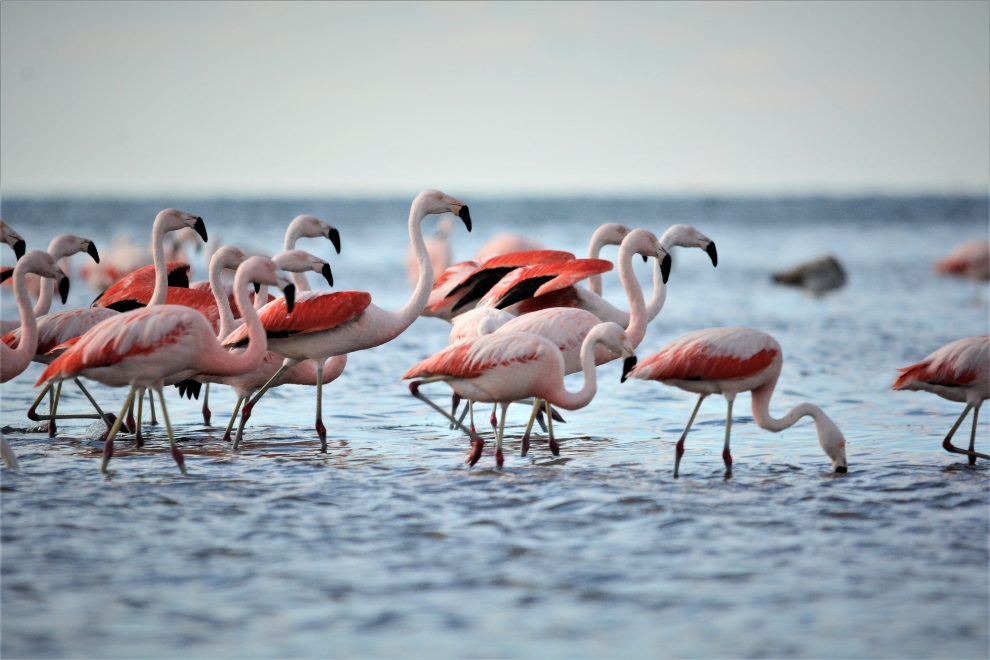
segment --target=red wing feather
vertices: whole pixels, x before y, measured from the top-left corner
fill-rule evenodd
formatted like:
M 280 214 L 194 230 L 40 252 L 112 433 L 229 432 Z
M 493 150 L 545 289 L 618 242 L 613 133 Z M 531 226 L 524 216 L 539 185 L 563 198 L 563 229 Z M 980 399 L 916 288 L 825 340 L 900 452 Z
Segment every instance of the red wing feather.
M 292 314 L 288 315 L 285 299 L 280 298 L 266 305 L 258 314 L 268 335 L 288 336 L 329 330 L 355 317 L 364 311 L 371 304 L 371 294 L 361 291 L 327 292 L 314 291 L 303 293 L 295 302 Z M 235 345 L 249 337 L 246 325 L 242 325 L 223 341 L 224 346 Z
M 113 284 L 94 300 L 92 306 L 107 307 L 113 304 L 125 301 L 133 300 L 146 306 L 152 295 L 155 284 L 155 269 L 154 264 L 137 269 L 126 275 Z M 170 280 L 182 275 L 178 271 L 185 271 L 185 280 L 188 281 L 189 264 L 184 262 L 171 261 L 166 264 Z
M 711 355 L 708 346 L 702 343 L 695 343 L 662 350 L 647 358 L 636 367 L 636 371 L 652 380 L 737 380 L 755 375 L 772 364 L 777 355 L 777 351 L 769 348 L 759 351 L 745 359 L 729 355 Z
M 517 267 L 543 263 L 573 260 L 576 256 L 570 252 L 551 250 L 532 250 L 509 253 L 497 256 L 487 260 L 478 269 L 509 267 Z
M 944 362 L 934 365 L 929 359 L 898 370 L 901 374 L 892 385 L 892 390 L 904 389 L 914 383 L 925 383 L 934 385 L 953 386 L 960 386 L 972 384 L 977 378 L 976 370 L 955 370 L 954 365 Z
M 588 277 L 609 271 L 614 267 L 610 261 L 598 259 L 573 259 L 571 260 L 538 264 L 521 267 L 513 271 L 501 279 L 485 296 L 479 303 L 480 306 L 497 306 L 502 298 L 528 280 L 533 281 L 540 280 L 544 282 L 529 297 L 544 295 L 554 291 L 567 288 Z

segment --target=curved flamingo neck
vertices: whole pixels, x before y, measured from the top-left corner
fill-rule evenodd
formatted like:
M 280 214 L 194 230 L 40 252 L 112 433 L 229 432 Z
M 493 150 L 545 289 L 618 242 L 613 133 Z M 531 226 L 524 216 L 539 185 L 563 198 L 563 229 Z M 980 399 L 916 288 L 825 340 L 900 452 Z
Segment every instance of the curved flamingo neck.
M 634 348 L 640 344 L 645 335 L 649 321 L 643 293 L 641 287 L 633 269 L 633 258 L 636 253 L 631 241 L 625 239 L 620 246 L 618 258 L 619 266 L 619 276 L 628 299 L 630 308 L 629 322 L 626 328 L 628 339 Z M 665 289 L 661 277 L 660 286 Z
M 3 361 L 0 367 L 0 382 L 5 382 L 19 374 L 27 367 L 34 355 L 37 347 L 38 331 L 37 322 L 35 318 L 25 280 L 25 276 L 31 267 L 31 260 L 26 256 L 20 260 L 14 270 L 13 281 L 15 296 L 20 315 L 21 327 L 21 336 L 16 349 L 11 349 L 3 343 Z
M 220 321 L 218 337 L 221 341 L 234 331 L 235 327 L 235 321 L 221 277 L 225 265 L 215 254 L 210 263 L 209 276 L 210 288 L 217 304 L 220 316 Z
M 434 272 L 431 260 L 422 233 L 422 224 L 428 213 L 420 209 L 420 205 L 414 202 L 410 212 L 408 224 L 410 240 L 419 268 L 419 274 L 415 290 L 410 300 L 401 308 L 395 312 L 386 312 L 388 319 L 384 327 L 380 327 L 378 339 L 387 341 L 401 333 L 418 318 L 425 308 L 431 292 L 434 280 Z
M 773 432 L 779 432 L 791 427 L 803 417 L 808 416 L 813 418 L 817 427 L 821 422 L 822 418 L 828 418 L 819 407 L 809 403 L 801 403 L 790 410 L 781 419 L 774 418 L 769 411 L 769 405 L 776 383 L 775 379 L 757 388 L 752 391 L 752 409 L 754 420 L 760 428 Z
M 596 346 L 601 340 L 601 336 L 605 329 L 601 326 L 597 326 L 589 332 L 582 344 L 580 354 L 582 370 L 584 381 L 581 389 L 573 393 L 567 391 L 562 377 L 559 382 L 559 393 L 551 403 L 559 407 L 569 410 L 575 410 L 588 405 L 594 397 L 597 391 L 597 376 L 595 355 L 596 351 Z
M 153 294 L 147 306 L 164 304 L 167 298 L 168 280 L 168 270 L 164 247 L 164 240 L 167 230 L 161 218 L 156 218 L 153 228 L 152 237 L 152 244 L 155 273 L 155 285 Z
M 288 227 L 284 241 L 284 251 L 294 250 L 297 241 L 301 237 L 301 225 L 294 220 Z M 300 272 L 290 272 L 290 276 L 296 288 L 297 292 L 302 292 L 311 291 L 311 286 L 305 274 Z M 267 289 L 266 291 L 266 301 L 267 299 Z
M 246 268 L 242 265 L 237 271 L 234 282 L 234 298 L 242 312 L 242 318 L 248 328 L 249 343 L 247 348 L 240 352 L 229 352 L 221 347 L 220 342 L 212 342 L 207 360 L 201 372 L 219 376 L 236 375 L 245 373 L 258 367 L 268 351 L 266 333 L 255 310 L 251 304 L 248 289 L 253 273 L 250 267 Z
M 598 259 L 600 254 L 601 249 L 605 246 L 610 227 L 606 224 L 598 228 L 593 235 L 589 243 L 588 254 L 588 259 Z M 599 273 L 588 278 L 588 289 L 601 297 L 603 291 L 602 282 L 602 277 Z

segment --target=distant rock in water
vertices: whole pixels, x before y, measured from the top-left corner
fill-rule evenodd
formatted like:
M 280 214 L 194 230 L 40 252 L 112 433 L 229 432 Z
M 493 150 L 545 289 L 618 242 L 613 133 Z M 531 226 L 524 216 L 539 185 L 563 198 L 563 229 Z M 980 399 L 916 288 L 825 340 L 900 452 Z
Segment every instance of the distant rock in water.
M 800 287 L 808 290 L 817 296 L 829 291 L 841 288 L 846 284 L 847 278 L 845 270 L 836 257 L 832 255 L 826 255 L 799 265 L 793 268 L 775 273 L 771 276 L 774 282 L 780 284 Z

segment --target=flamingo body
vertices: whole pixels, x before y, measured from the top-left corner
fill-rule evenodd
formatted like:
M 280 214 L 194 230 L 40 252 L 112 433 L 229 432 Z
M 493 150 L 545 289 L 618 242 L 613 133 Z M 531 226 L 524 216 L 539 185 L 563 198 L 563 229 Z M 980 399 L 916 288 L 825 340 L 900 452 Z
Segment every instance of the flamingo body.
M 102 293 L 93 301 L 92 306 L 110 308 L 119 311 L 127 311 L 147 305 L 151 298 L 156 281 L 156 266 L 152 264 L 135 270 L 119 279 Z M 170 261 L 166 263 L 168 287 L 188 288 L 190 265 L 184 262 Z
M 990 398 L 990 336 L 985 335 L 966 338 L 952 342 L 940 348 L 918 363 L 898 370 L 900 374 L 891 388 L 896 390 L 920 390 L 934 393 L 945 399 L 962 403 L 975 403 Z
M 935 273 L 941 275 L 951 275 L 979 281 L 985 281 L 990 280 L 990 241 L 984 240 L 975 240 L 962 243 L 945 257 L 937 262 L 934 267 Z
M 288 314 L 285 299 L 278 299 L 269 303 L 259 311 L 259 317 L 270 340 L 305 335 L 319 335 L 332 330 L 362 314 L 371 304 L 371 295 L 361 291 L 329 292 L 311 292 L 301 293 L 296 301 L 291 315 Z M 249 339 L 246 326 L 240 326 L 223 341 L 225 347 L 238 347 L 246 345 Z
M 63 343 L 80 336 L 99 323 L 109 318 L 117 316 L 119 313 L 111 309 L 90 307 L 72 309 L 46 315 L 37 319 L 38 331 L 38 342 L 33 361 L 48 364 L 55 357 L 48 354 Z M 3 336 L 2 341 L 12 348 L 16 348 L 21 338 L 21 331 L 19 328 Z
M 491 306 L 502 309 L 528 298 L 537 297 L 567 288 L 588 277 L 610 271 L 613 267 L 611 262 L 599 259 L 571 259 L 573 260 L 536 264 L 518 268 L 505 276 L 479 301 L 479 306 Z

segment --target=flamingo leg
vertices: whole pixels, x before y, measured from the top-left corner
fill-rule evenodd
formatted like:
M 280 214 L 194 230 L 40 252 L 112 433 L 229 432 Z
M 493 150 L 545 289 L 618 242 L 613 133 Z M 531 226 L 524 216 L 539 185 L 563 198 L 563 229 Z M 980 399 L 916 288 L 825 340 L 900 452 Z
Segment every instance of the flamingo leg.
M 87 398 L 93 406 L 106 426 L 108 431 L 112 424 L 107 415 L 102 410 L 91 395 L 78 378 L 74 378 L 74 382 Z
M 497 432 L 496 449 L 496 461 L 497 467 L 501 468 L 504 462 L 504 458 L 502 450 L 502 446 L 505 429 L 508 404 L 503 402 L 502 407 L 501 422 Z
M 56 387 L 55 392 L 54 400 L 51 399 L 51 389 L 50 392 L 50 418 L 48 424 L 48 430 L 49 438 L 54 438 L 57 433 L 56 417 L 55 417 L 62 387 L 63 381 L 59 381 Z
M 154 401 L 153 393 L 150 389 L 148 392 L 149 406 L 151 419 L 150 420 L 150 425 L 155 426 L 158 424 L 156 417 Z
M 322 401 L 323 371 L 325 360 L 316 361 L 316 430 L 320 439 L 321 445 L 321 453 L 327 453 L 326 429 L 322 420 Z
M 497 420 L 496 413 L 498 405 L 497 403 L 493 404 L 493 408 L 490 417 L 490 424 L 493 430 L 493 434 L 497 433 Z
M 553 456 L 559 456 L 559 445 L 554 438 L 553 431 L 553 416 L 551 410 L 550 402 L 545 400 L 548 428 L 548 439 L 551 452 Z
M 225 431 L 223 438 L 224 441 L 231 442 L 231 433 L 239 411 L 242 404 L 245 399 L 240 397 L 238 397 L 236 404 Z
M 472 450 L 468 462 L 472 467 L 479 459 L 483 449 L 484 443 L 483 439 L 474 432 L 467 429 L 440 407 L 419 391 L 419 387 L 423 381 L 412 381 L 409 385 L 410 392 L 415 397 L 423 401 L 450 421 L 455 423 L 458 428 L 467 434 L 471 440 Z
M 135 447 L 143 447 L 144 443 L 141 432 L 143 409 L 143 405 L 145 389 L 141 388 L 135 398 L 137 403 L 137 418 L 135 434 Z
M 249 404 L 252 408 L 269 389 L 276 384 L 281 377 L 286 371 L 300 362 L 299 360 L 294 360 L 286 358 L 279 370 L 270 378 L 254 397 L 250 399 Z
M 133 433 L 137 432 L 134 416 L 134 401 L 132 397 L 131 404 L 128 409 L 125 424 L 129 431 Z
M 679 474 L 679 465 L 685 450 L 684 449 L 685 440 L 703 400 L 706 398 L 707 394 L 700 395 L 696 405 L 682 434 L 675 447 L 675 455 L 674 478 L 678 478 Z
M 530 444 L 530 436 L 535 419 L 537 414 L 540 409 L 540 400 L 536 399 L 533 404 L 532 410 L 527 423 L 526 429 L 522 438 L 521 445 L 521 456 L 525 457 L 528 452 Z
M 125 402 L 112 426 L 104 444 L 101 472 L 106 474 L 109 461 L 112 457 L 114 448 L 113 442 L 122 425 L 124 418 L 132 404 L 136 393 L 136 388 L 131 387 Z
M 184 458 L 175 441 L 173 431 L 170 422 L 165 401 L 161 387 L 156 387 L 161 404 L 163 417 L 165 422 L 168 437 L 172 456 L 182 473 L 186 475 L 187 471 L 184 462 Z
M 473 401 L 469 401 L 468 405 L 470 413 L 470 427 L 471 433 L 476 433 L 476 431 L 473 410 Z
M 241 413 L 241 417 L 234 440 L 233 446 L 233 450 L 237 451 L 243 436 L 243 431 L 247 421 L 250 418 L 253 407 L 252 401 L 248 400 L 243 406 Z
M 451 417 L 456 417 L 457 410 L 461 401 L 461 397 L 455 392 L 453 392 L 451 398 L 452 403 L 451 408 Z M 450 430 L 454 428 L 453 425 L 449 425 Z M 463 417 L 460 419 L 463 420 Z
M 969 458 L 969 465 L 975 465 L 977 456 L 976 457 L 975 447 L 977 428 L 978 415 L 982 402 L 974 407 L 973 416 L 973 420 L 969 450 L 970 453 Z
M 543 433 L 547 433 L 548 428 L 544 419 L 544 408 L 542 404 L 542 400 L 536 398 L 536 403 L 538 406 L 536 414 L 536 421 L 540 426 Z
M 39 421 L 44 418 L 36 413 L 37 407 L 45 396 L 47 394 L 52 390 L 52 383 L 48 383 L 43 389 L 27 412 L 27 417 L 32 421 Z
M 204 425 L 208 427 L 210 426 L 211 416 L 211 411 L 208 404 L 209 395 L 210 387 L 210 383 L 206 383 L 205 386 L 204 398 L 202 408 L 202 413 L 204 421 Z
M 969 456 L 982 458 L 990 460 L 990 456 L 977 452 L 964 450 L 955 446 L 950 442 L 953 436 L 965 417 L 974 406 L 971 404 L 967 404 L 963 412 L 950 430 L 943 442 L 943 447 L 947 452 L 963 454 Z
M 732 467 L 732 459 L 730 451 L 730 439 L 732 420 L 732 412 L 735 395 L 727 396 L 728 406 L 726 422 L 726 427 L 723 454 L 723 458 L 726 468 L 726 478 L 731 477 Z
M 0 433 L 0 457 L 4 466 L 8 469 L 15 470 L 19 470 L 19 464 L 15 454 L 4 436 Z

